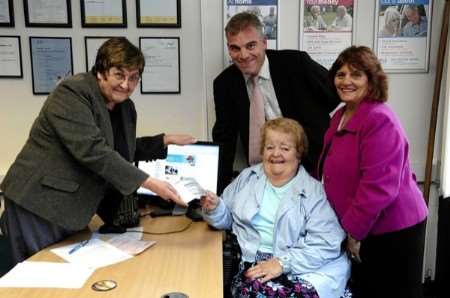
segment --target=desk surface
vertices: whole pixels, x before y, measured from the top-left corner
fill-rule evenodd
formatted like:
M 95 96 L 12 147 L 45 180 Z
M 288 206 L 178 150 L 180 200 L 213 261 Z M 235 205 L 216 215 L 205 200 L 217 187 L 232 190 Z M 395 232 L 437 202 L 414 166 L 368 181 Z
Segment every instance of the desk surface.
M 191 298 L 218 298 L 223 297 L 222 248 L 222 233 L 210 230 L 204 222 L 194 222 L 185 232 L 163 235 L 144 235 L 145 240 L 157 240 L 156 244 L 136 257 L 117 264 L 97 269 L 81 289 L 0 288 L 0 298 L 40 298 L 81 297 L 85 298 L 94 297 L 116 297 L 125 298 L 129 297 L 156 298 L 170 292 L 181 292 L 186 294 Z M 172 217 L 144 218 L 141 222 L 147 232 L 159 232 L 177 230 L 187 225 L 190 221 L 183 216 Z M 113 290 L 106 292 L 96 292 L 91 289 L 91 285 L 96 281 L 110 279 L 117 282 L 117 287 Z M 31 257 L 30 260 L 37 261 L 62 261 L 62 259 L 50 252 L 48 248 Z M 86 235 L 77 236 L 52 247 L 73 243 Z

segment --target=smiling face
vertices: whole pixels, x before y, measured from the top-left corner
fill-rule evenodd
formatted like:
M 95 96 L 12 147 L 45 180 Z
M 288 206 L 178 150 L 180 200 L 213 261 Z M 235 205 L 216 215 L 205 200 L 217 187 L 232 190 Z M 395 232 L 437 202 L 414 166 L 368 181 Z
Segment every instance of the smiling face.
M 265 56 L 265 51 L 267 47 L 267 40 L 261 36 L 255 27 L 250 26 L 236 34 L 227 34 L 227 44 L 230 57 L 243 74 L 250 75 L 257 75 L 259 72 L 264 62 Z
M 344 64 L 336 73 L 334 79 L 334 83 L 338 94 L 341 100 L 349 106 L 357 106 L 364 98 L 369 92 L 369 84 L 367 75 L 362 71 L 353 68 L 348 66 L 348 64 Z
M 125 68 L 120 69 L 116 67 L 112 67 L 104 73 L 97 72 L 97 81 L 101 92 L 105 100 L 108 109 L 112 110 L 116 104 L 120 103 L 128 99 L 133 92 L 137 85 L 140 79 L 139 69 L 130 70 L 124 69 Z
M 280 186 L 286 183 L 295 176 L 300 163 L 299 154 L 297 151 L 295 137 L 291 134 L 271 129 L 268 129 L 265 135 L 265 138 L 263 150 L 263 165 L 264 171 L 271 183 L 276 186 Z
M 405 15 L 408 20 L 409 21 L 414 24 L 419 24 L 420 22 L 420 16 L 417 10 L 418 9 L 416 9 L 409 7 L 405 10 Z

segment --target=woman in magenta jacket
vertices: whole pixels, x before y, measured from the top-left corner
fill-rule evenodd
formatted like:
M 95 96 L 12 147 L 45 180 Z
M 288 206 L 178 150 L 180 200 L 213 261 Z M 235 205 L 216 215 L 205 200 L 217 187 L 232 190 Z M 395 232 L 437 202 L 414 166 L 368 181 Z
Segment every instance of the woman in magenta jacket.
M 423 297 L 421 284 L 424 248 L 424 242 L 427 208 L 410 166 L 407 138 L 398 118 L 386 103 L 388 94 L 388 85 L 387 78 L 377 58 L 369 48 L 352 46 L 341 53 L 330 70 L 330 75 L 340 98 L 345 105 L 336 112 L 324 137 L 324 147 L 320 160 L 319 175 L 323 182 L 328 199 L 335 210 L 342 226 L 347 233 L 346 247 L 353 261 L 352 276 L 355 297 Z

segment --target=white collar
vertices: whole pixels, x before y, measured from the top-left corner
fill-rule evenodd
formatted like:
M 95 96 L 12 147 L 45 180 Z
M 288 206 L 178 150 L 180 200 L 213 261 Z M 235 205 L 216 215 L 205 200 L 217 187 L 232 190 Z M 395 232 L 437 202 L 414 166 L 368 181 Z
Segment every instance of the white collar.
M 257 76 L 266 80 L 271 80 L 269 65 L 269 63 L 266 53 L 265 56 L 263 64 Z M 245 75 L 244 76 L 247 83 L 251 76 L 252 75 L 247 75 L 249 74 Z

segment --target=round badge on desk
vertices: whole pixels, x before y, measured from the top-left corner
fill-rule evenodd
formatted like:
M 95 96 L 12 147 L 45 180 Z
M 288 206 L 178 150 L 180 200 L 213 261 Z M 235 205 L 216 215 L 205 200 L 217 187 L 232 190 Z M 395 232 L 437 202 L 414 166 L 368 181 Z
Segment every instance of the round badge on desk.
M 113 289 L 117 287 L 117 283 L 115 281 L 111 280 L 100 280 L 102 281 L 98 281 L 93 284 L 92 284 L 91 288 L 96 291 L 108 291 Z
M 188 295 L 185 294 L 180 292 L 170 292 L 172 293 L 168 293 L 161 296 L 161 298 L 189 298 Z

